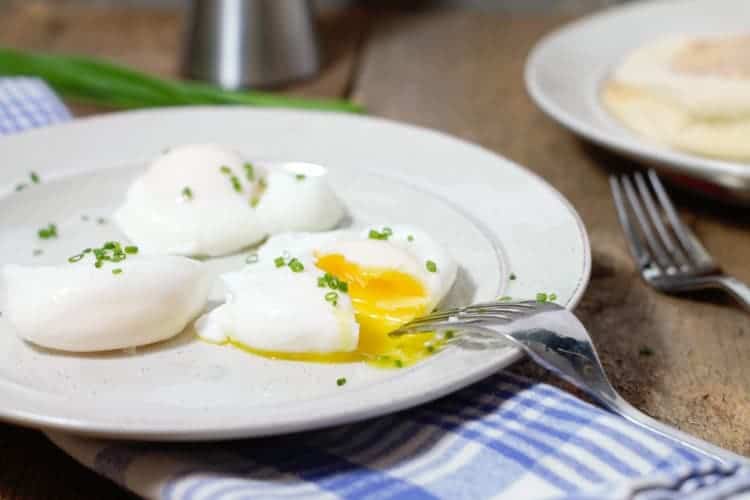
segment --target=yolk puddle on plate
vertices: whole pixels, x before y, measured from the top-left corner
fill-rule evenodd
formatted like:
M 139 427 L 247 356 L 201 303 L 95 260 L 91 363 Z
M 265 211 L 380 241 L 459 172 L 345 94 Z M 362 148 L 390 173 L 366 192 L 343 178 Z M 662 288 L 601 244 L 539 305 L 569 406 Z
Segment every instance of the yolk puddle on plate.
M 442 341 L 433 333 L 414 334 L 396 338 L 389 337 L 388 333 L 411 320 L 427 313 L 428 294 L 423 284 L 410 275 L 395 270 L 364 268 L 345 259 L 341 254 L 321 255 L 316 262 L 317 267 L 348 284 L 348 292 L 353 304 L 356 319 L 360 326 L 359 343 L 356 351 L 324 354 L 273 352 L 257 350 L 231 340 L 232 345 L 248 352 L 270 358 L 325 363 L 340 363 L 365 361 L 375 366 L 386 368 L 397 368 L 414 364 L 435 352 L 441 347 Z

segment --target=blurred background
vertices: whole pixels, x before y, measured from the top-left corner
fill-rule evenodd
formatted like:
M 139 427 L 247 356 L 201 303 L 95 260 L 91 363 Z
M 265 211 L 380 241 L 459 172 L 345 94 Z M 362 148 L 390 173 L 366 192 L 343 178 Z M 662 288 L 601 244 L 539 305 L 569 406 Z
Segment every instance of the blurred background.
M 323 8 L 342 7 L 363 4 L 367 5 L 412 8 L 447 7 L 460 7 L 491 11 L 542 11 L 549 10 L 561 12 L 573 12 L 594 9 L 620 3 L 628 0 L 399 0 L 315 0 L 316 7 Z M 72 0 L 78 3 L 103 5 L 134 6 L 149 6 L 171 8 L 176 8 L 186 4 L 187 0 Z M 47 4 L 61 3 L 60 0 L 44 0 Z M 0 4 L 13 0 L 0 0 Z

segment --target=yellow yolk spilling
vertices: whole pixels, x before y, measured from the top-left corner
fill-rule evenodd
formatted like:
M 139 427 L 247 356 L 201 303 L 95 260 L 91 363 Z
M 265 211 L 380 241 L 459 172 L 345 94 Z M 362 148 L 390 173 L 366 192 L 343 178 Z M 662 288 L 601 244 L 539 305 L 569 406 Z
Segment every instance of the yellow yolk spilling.
M 393 269 L 364 268 L 347 260 L 340 254 L 318 256 L 316 266 L 348 284 L 348 293 L 352 301 L 356 319 L 360 326 L 358 349 L 352 352 L 318 354 L 310 353 L 288 353 L 260 351 L 232 341 L 232 345 L 249 352 L 270 358 L 328 363 L 366 361 L 376 366 L 392 368 L 411 365 L 436 351 L 442 342 L 432 333 L 416 334 L 392 339 L 388 334 L 407 322 L 428 312 L 428 293 L 423 284 L 412 276 Z

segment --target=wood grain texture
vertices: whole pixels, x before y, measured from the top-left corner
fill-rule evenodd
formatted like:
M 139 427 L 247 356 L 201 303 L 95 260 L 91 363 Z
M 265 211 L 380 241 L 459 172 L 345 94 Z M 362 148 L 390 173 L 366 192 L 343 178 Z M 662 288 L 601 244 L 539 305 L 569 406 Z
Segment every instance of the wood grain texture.
M 593 253 L 593 273 L 590 287 L 577 311 L 592 334 L 615 385 L 627 399 L 652 416 L 743 454 L 750 454 L 750 366 L 746 361 L 750 352 L 750 320 L 737 306 L 717 298 L 711 302 L 692 297 L 670 297 L 658 294 L 640 281 L 616 219 L 607 179 L 610 170 L 632 167 L 631 163 L 586 145 L 548 119 L 530 100 L 524 89 L 523 70 L 526 55 L 536 40 L 563 22 L 562 18 L 518 17 L 447 11 L 380 15 L 365 48 L 354 97 L 374 114 L 438 129 L 480 144 L 537 172 L 570 199 L 581 215 L 590 234 Z M 746 255 L 750 242 L 748 217 L 740 221 L 737 210 L 700 209 L 704 201 L 681 196 L 679 202 L 689 223 L 727 271 L 750 282 Z M 528 363 L 516 367 L 519 372 L 552 379 Z

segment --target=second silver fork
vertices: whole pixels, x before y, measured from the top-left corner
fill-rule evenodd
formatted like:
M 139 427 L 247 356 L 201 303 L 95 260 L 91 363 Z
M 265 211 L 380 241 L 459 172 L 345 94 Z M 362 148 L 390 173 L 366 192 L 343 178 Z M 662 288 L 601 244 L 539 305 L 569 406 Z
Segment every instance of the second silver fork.
M 692 231 L 682 222 L 655 171 L 649 170 L 645 176 L 640 171 L 632 175 L 610 176 L 610 183 L 617 211 L 630 251 L 637 263 L 642 276 L 646 282 L 662 292 L 671 293 L 713 288 L 727 291 L 750 312 L 750 288 L 739 280 L 723 273 Z

